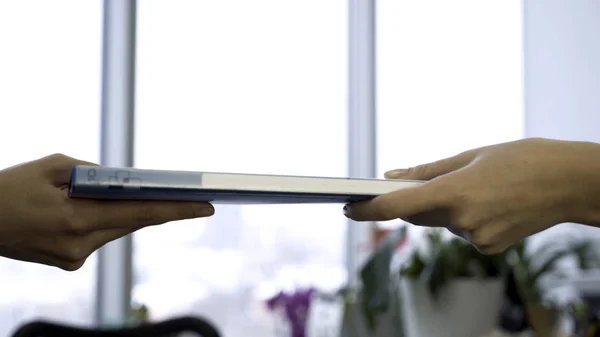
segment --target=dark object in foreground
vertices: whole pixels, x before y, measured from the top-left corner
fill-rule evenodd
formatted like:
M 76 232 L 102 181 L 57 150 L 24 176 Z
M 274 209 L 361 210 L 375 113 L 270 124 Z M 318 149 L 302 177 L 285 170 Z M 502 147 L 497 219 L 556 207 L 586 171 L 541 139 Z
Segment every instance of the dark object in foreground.
M 114 329 L 95 329 L 78 327 L 43 321 L 38 321 L 27 323 L 16 330 L 12 337 L 168 337 L 186 332 L 192 332 L 197 334 L 201 337 L 221 337 L 216 328 L 210 323 L 204 319 L 193 317 L 181 317 L 160 322 L 152 323 L 147 323 L 139 326 Z

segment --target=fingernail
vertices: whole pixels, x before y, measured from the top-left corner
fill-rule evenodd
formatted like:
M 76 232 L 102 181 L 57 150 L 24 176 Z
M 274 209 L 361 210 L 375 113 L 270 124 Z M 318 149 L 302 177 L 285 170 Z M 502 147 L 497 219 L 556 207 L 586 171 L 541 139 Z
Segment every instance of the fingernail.
M 384 177 L 388 179 L 397 178 L 402 176 L 406 174 L 408 170 L 404 169 L 395 169 L 397 170 L 393 170 L 385 172 Z
M 209 207 L 203 206 L 204 207 L 200 208 L 194 212 L 194 216 L 197 217 L 204 217 L 211 216 L 213 215 L 215 211 L 213 207 Z
M 343 212 L 345 216 L 349 218 L 351 213 L 351 209 L 350 209 L 349 205 L 345 205 L 343 209 Z

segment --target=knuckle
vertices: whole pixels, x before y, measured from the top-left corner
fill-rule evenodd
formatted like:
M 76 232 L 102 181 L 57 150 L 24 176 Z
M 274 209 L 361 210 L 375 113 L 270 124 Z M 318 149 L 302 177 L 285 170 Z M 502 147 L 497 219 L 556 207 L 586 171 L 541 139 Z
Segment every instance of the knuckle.
M 493 255 L 493 247 L 487 246 L 483 246 L 475 245 L 477 249 L 481 254 L 486 255 Z
M 492 240 L 477 238 L 473 238 L 474 239 L 471 239 L 472 244 L 473 244 L 480 250 L 486 251 L 494 247 L 494 244 L 490 241 Z
M 494 241 L 492 237 L 484 232 L 479 231 L 475 231 L 473 234 L 471 239 L 472 243 L 481 248 L 486 248 L 494 246 Z
M 87 259 L 90 253 L 87 249 L 83 247 L 83 245 L 78 242 L 74 242 L 67 244 L 63 245 L 61 249 L 61 256 L 64 262 L 66 262 L 69 264 L 77 263 L 83 260 Z
M 523 139 L 522 142 L 528 144 L 536 144 L 545 141 L 545 139 L 540 137 L 528 137 L 530 138 Z
M 474 230 L 475 226 L 468 213 L 461 213 L 463 214 L 456 215 L 452 217 L 451 225 L 456 228 L 462 230 Z
M 506 249 L 505 247 L 497 245 L 491 245 L 487 246 L 480 246 L 482 247 L 477 246 L 477 248 L 481 254 L 488 255 L 493 255 L 501 253 Z
M 47 158 L 51 159 L 60 160 L 67 158 L 68 158 L 65 154 L 61 153 L 54 153 L 50 155 Z
M 506 248 L 496 237 L 484 231 L 475 231 L 471 240 L 472 244 L 476 246 L 476 247 L 482 254 L 489 255 L 497 254 L 503 252 Z
M 85 263 L 85 258 L 84 260 L 80 260 L 75 262 L 64 262 L 57 266 L 58 267 L 63 270 L 71 272 L 79 270 Z
M 54 153 L 44 158 L 48 161 L 54 163 L 61 163 L 69 160 L 71 158 L 61 153 Z
M 430 165 L 426 164 L 422 164 L 420 165 L 414 166 L 407 169 L 407 175 L 409 178 L 420 179 L 426 179 L 429 175 L 430 169 Z

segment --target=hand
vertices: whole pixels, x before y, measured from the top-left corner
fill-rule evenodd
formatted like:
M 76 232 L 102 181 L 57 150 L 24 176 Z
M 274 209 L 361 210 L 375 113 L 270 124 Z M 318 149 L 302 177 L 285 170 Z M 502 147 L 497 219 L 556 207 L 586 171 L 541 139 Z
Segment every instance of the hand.
M 498 253 L 528 236 L 563 222 L 574 222 L 599 226 L 600 200 L 600 145 L 592 143 L 559 141 L 533 138 L 470 150 L 450 158 L 405 170 L 395 170 L 386 173 L 386 178 L 428 180 L 423 185 L 386 194 L 369 201 L 353 203 L 345 206 L 346 216 L 358 221 L 382 221 L 400 218 L 417 225 L 447 228 L 470 241 L 483 253 Z
M 196 202 L 131 201 L 105 201 L 82 199 L 69 199 L 68 188 L 72 166 L 77 165 L 96 165 L 61 155 L 53 155 L 44 158 L 0 171 L 0 255 L 9 258 L 55 266 L 65 270 L 73 271 L 81 267 L 89 255 L 105 244 L 147 226 L 161 224 L 170 221 L 209 216 L 215 212 L 210 203 Z

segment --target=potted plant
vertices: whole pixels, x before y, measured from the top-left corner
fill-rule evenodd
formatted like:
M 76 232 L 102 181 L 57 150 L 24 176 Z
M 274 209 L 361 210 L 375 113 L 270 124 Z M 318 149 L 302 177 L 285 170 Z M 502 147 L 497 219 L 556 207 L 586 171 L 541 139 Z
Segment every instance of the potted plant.
M 568 278 L 569 274 L 564 269 L 556 268 L 559 261 L 568 257 L 573 258 L 578 269 L 585 270 L 599 267 L 600 263 L 594 249 L 594 244 L 593 240 L 561 236 L 560 240 L 553 240 L 546 242 L 538 248 L 532 251 L 528 246 L 529 241 L 525 240 L 515 245 L 510 249 L 508 259 L 509 263 L 512 268 L 515 282 L 521 299 L 525 306 L 529 323 L 536 337 L 545 337 L 552 336 L 556 331 L 557 320 L 561 307 L 544 299 L 544 289 L 541 282 L 543 278 L 552 277 L 553 279 Z
M 504 254 L 483 255 L 470 243 L 456 236 L 444 235 L 443 229 L 431 229 L 425 232 L 423 248 L 412 251 L 408 260 L 399 273 L 401 277 L 399 282 L 406 332 L 409 337 L 424 336 L 439 337 L 479 337 L 496 324 L 499 311 L 503 302 L 503 292 L 504 276 L 509 268 Z
M 369 336 L 377 336 L 381 330 L 387 331 L 391 330 L 391 334 L 397 337 L 404 337 L 404 329 L 401 318 L 400 299 L 397 274 L 391 272 L 390 268 L 393 257 L 397 250 L 405 245 L 407 238 L 407 226 L 402 226 L 397 229 L 389 232 L 383 237 L 376 238 L 377 245 L 374 252 L 366 262 L 360 271 L 362 283 L 362 287 L 356 296 L 348 296 L 350 306 L 358 304 L 362 314 L 363 322 L 369 332 Z M 391 325 L 384 329 L 378 329 L 384 315 L 392 320 Z M 357 330 L 356 322 L 351 320 L 347 325 L 349 330 Z M 348 292 L 352 295 L 355 292 Z
M 540 282 L 545 276 L 566 277 L 556 265 L 561 259 L 569 256 L 575 259 L 580 269 L 598 268 L 600 264 L 590 240 L 561 237 L 561 241 L 548 241 L 538 249 L 532 250 L 525 239 L 503 253 L 494 255 L 482 255 L 469 243 L 457 237 L 444 237 L 442 230 L 433 229 L 426 232 L 424 249 L 414 249 L 398 273 L 390 273 L 390 264 L 399 238 L 406 239 L 407 232 L 404 226 L 382 241 L 361 271 L 363 283 L 362 296 L 363 311 L 370 328 L 375 329 L 379 317 L 393 309 L 404 319 L 400 325 L 406 336 L 480 336 L 495 324 L 504 299 L 503 283 L 509 272 L 514 276 L 529 315 L 530 324 L 540 337 L 545 337 L 542 326 L 548 326 L 548 320 L 555 320 L 557 305 L 543 301 L 543 289 Z

